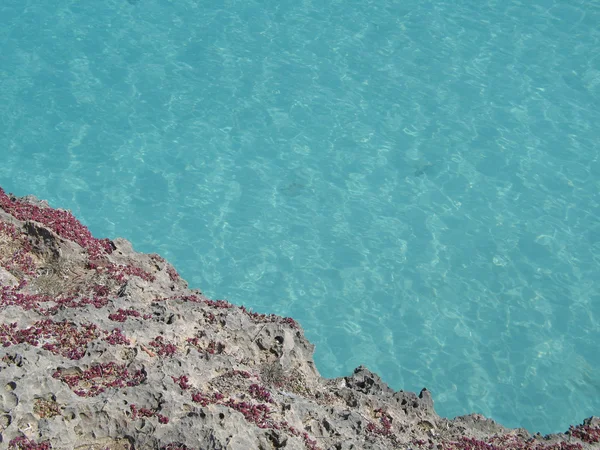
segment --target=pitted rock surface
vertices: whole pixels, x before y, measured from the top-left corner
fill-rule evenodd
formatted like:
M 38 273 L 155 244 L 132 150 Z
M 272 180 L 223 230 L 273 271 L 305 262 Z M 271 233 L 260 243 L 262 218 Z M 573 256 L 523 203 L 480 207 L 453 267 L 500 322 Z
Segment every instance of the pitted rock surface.
M 393 390 L 376 375 L 361 365 L 349 376 L 326 380 L 319 375 L 313 360 L 314 347 L 305 337 L 301 326 L 292 319 L 255 313 L 221 300 L 209 300 L 199 290 L 190 290 L 172 266 L 159 255 L 137 253 L 125 239 L 97 239 L 67 211 L 55 209 L 33 197 L 16 198 L 0 192 L 0 448 L 104 450 L 108 449 L 289 449 L 390 449 L 489 450 L 507 448 L 538 450 L 569 450 L 599 448 L 600 421 L 595 417 L 561 435 L 533 436 L 523 429 L 508 429 L 478 414 L 448 420 L 435 414 L 434 395 L 424 388 L 419 394 Z

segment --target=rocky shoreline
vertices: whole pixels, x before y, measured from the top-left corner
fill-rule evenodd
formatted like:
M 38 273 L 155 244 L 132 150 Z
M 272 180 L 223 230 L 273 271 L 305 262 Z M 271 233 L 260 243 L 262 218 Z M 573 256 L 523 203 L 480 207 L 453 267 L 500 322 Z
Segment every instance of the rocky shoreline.
M 478 414 L 448 419 L 436 415 L 431 395 L 425 388 L 418 394 L 390 389 L 377 375 L 360 366 L 350 376 L 331 379 L 321 378 L 313 362 L 313 345 L 306 339 L 300 325 L 294 319 L 256 313 L 221 300 L 210 300 L 197 290 L 191 290 L 169 263 L 158 255 L 136 253 L 126 239 L 97 239 L 68 211 L 50 208 L 47 203 L 30 196 L 17 199 L 0 188 L 0 407 L 0 448 L 23 449 L 170 449 L 337 449 L 398 449 L 487 450 L 501 449 L 566 450 L 600 448 L 600 418 L 591 418 L 559 435 L 532 435 L 524 429 L 508 429 Z

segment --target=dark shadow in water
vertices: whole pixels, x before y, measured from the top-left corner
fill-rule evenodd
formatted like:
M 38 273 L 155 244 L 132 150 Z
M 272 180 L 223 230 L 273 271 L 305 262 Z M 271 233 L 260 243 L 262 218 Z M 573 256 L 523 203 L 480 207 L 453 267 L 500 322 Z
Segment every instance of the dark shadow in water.
M 414 169 L 413 176 L 418 177 L 428 174 L 433 166 L 433 164 L 429 162 L 425 162 L 420 164 Z
M 292 182 L 288 184 L 287 184 L 280 188 L 279 187 L 279 192 L 283 195 L 291 197 L 294 197 L 304 193 L 306 186 L 300 183 L 296 182 Z

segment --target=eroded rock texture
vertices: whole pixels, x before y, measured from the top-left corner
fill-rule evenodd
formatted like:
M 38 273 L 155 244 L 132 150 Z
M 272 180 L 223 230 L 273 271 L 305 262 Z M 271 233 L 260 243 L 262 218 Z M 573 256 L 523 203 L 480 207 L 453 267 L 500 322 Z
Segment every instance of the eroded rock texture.
M 305 339 L 302 328 L 293 319 L 255 313 L 221 300 L 209 300 L 197 290 L 190 290 L 171 265 L 159 256 L 136 253 L 125 239 L 96 239 L 67 211 L 54 209 L 33 197 L 13 198 L 0 189 L 0 448 L 41 449 L 300 449 L 469 449 L 480 450 L 505 449 L 569 450 L 600 447 L 600 421 L 593 418 L 559 436 L 532 436 L 523 429 L 510 430 L 477 414 L 449 420 L 436 415 L 431 395 L 425 388 L 418 394 L 392 390 L 365 367 L 358 367 L 349 377 L 322 379 L 313 364 L 313 345 Z

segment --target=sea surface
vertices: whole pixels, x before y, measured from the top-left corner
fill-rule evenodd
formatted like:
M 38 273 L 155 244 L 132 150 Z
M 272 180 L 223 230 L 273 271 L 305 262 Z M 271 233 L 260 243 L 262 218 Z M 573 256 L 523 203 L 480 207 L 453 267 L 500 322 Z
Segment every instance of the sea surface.
M 157 252 L 171 261 L 186 280 L 210 297 L 298 319 L 316 348 L 317 369 L 326 377 L 344 376 L 363 363 L 396 390 L 431 389 L 437 411 L 447 418 L 478 411 L 508 426 L 543 432 L 561 432 L 600 410 L 600 0 L 262 0 L 152 0 L 54 1 L 2 0 L 0 4 L 0 186 L 18 195 L 33 194 L 73 213 L 99 237 L 127 237 L 138 251 Z

